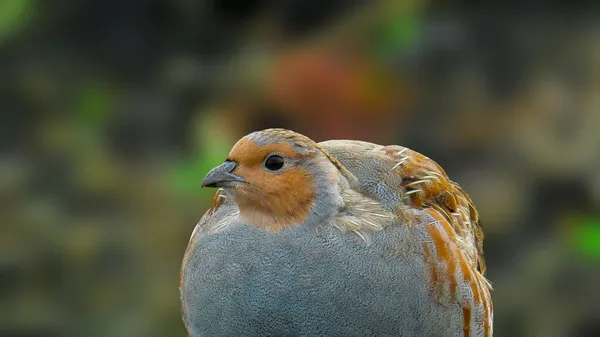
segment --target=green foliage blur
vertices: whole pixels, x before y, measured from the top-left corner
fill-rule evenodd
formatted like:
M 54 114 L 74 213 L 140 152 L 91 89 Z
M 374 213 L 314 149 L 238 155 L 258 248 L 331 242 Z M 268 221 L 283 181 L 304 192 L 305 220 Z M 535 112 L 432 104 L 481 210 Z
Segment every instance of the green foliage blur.
M 481 214 L 486 235 L 484 247 L 494 290 L 495 336 L 600 336 L 600 33 L 600 12 L 594 3 L 486 1 L 486 5 L 463 1 L 336 1 L 288 0 L 283 1 L 119 0 L 0 0 L 0 281 L 0 336 L 186 336 L 180 316 L 178 283 L 180 263 L 193 227 L 208 207 L 215 190 L 199 188 L 203 176 L 224 160 L 235 141 L 249 132 L 268 127 L 287 127 L 317 140 L 344 138 L 408 146 L 434 159 L 471 195 Z

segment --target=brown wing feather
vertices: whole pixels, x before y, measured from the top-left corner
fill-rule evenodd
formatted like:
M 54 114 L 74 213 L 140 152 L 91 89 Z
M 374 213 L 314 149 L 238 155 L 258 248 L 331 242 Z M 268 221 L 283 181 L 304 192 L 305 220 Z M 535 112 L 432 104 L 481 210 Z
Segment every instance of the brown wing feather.
M 441 166 L 431 159 L 417 152 L 401 146 L 391 145 L 382 148 L 395 163 L 394 168 L 402 177 L 402 185 L 408 204 L 417 207 L 429 207 L 435 209 L 446 218 L 459 238 L 461 247 L 472 264 L 476 265 L 481 274 L 485 274 L 486 268 L 483 250 L 483 230 L 478 213 L 470 197 L 459 185 L 451 180 Z

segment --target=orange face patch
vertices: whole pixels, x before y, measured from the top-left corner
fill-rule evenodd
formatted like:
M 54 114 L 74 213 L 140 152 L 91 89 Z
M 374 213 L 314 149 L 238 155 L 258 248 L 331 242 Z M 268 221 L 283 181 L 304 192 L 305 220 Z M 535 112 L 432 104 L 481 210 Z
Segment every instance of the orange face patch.
M 303 168 L 295 167 L 288 167 L 279 172 L 270 172 L 262 167 L 262 163 L 269 154 L 276 153 L 280 155 L 286 160 L 299 158 L 306 155 L 298 152 L 291 146 L 287 144 L 271 144 L 264 146 L 259 146 L 252 141 L 245 138 L 237 143 L 231 151 L 228 159 L 235 161 L 238 165 L 234 173 L 244 179 L 248 184 L 240 184 L 235 187 L 235 198 L 240 210 L 240 216 L 253 225 L 277 231 L 290 226 L 303 223 L 306 219 L 316 197 L 312 174 Z

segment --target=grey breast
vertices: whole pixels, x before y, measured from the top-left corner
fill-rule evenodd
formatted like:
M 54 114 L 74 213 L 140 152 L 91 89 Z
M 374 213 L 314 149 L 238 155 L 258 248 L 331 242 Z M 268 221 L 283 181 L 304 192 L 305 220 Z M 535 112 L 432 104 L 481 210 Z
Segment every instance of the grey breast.
M 356 336 L 379 335 L 410 336 L 446 336 L 452 319 L 454 309 L 443 308 L 430 298 L 427 279 L 427 269 L 423 260 L 420 241 L 425 240 L 424 234 L 401 225 L 372 234 L 372 245 L 367 245 L 352 233 L 345 233 L 333 228 L 324 228 L 317 232 L 303 227 L 290 228 L 277 233 L 269 232 L 244 224 L 234 223 L 220 231 L 211 233 L 203 232 L 195 236 L 187 258 L 187 266 L 183 272 L 181 291 L 184 319 L 191 336 L 253 336 L 266 335 L 289 336 L 303 335 L 318 336 Z M 216 221 L 232 211 L 232 204 L 219 209 L 209 221 Z

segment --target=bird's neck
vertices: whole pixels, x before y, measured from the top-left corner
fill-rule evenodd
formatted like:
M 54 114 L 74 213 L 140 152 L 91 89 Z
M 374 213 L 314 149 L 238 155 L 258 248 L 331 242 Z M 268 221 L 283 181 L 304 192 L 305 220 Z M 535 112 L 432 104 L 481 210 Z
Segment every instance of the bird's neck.
M 272 231 L 280 231 L 286 228 L 301 225 L 310 217 L 310 211 L 315 198 L 314 194 L 306 194 L 300 193 L 297 195 L 291 192 L 287 195 L 279 195 L 274 197 L 264 198 L 257 197 L 249 198 L 235 198 L 240 212 L 240 217 L 243 222 L 261 228 Z
M 270 231 L 278 232 L 291 227 L 303 226 L 314 229 L 320 228 L 324 226 L 331 226 L 346 232 L 354 232 L 365 241 L 369 242 L 369 233 L 374 232 L 394 222 L 397 216 L 407 216 L 406 221 L 413 221 L 409 213 L 396 214 L 382 208 L 379 203 L 349 188 L 332 190 L 330 188 L 327 195 L 319 195 L 320 199 L 316 197 L 308 211 L 302 211 L 305 203 L 296 203 L 287 213 L 275 212 L 270 208 L 274 205 L 258 202 L 238 203 L 240 220 L 245 223 Z

